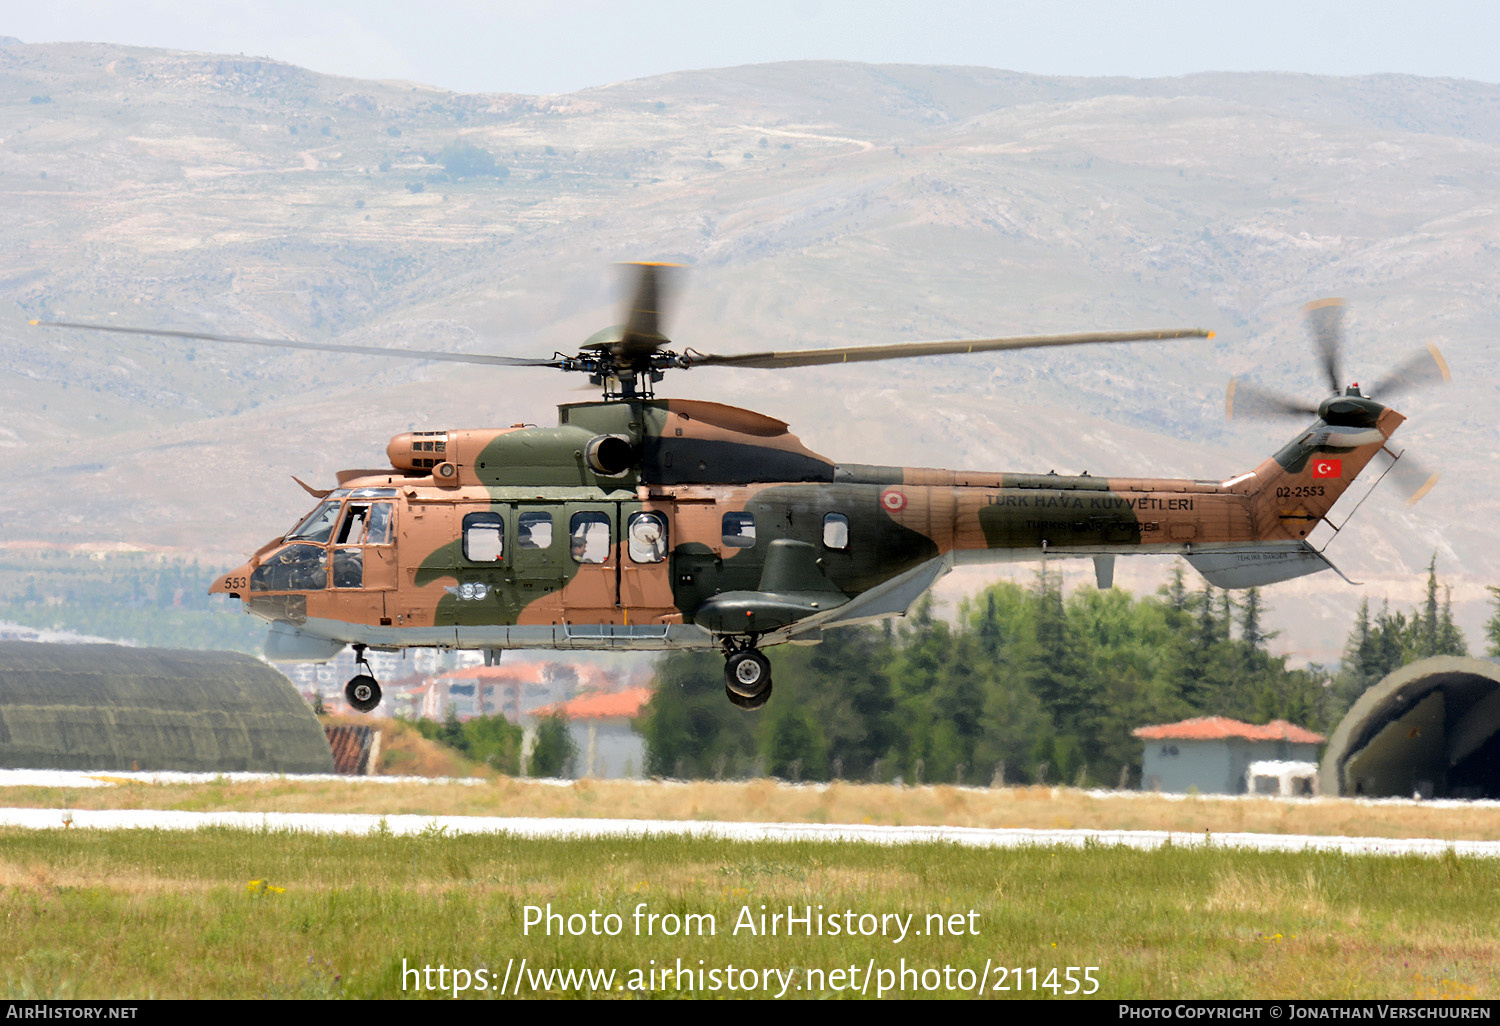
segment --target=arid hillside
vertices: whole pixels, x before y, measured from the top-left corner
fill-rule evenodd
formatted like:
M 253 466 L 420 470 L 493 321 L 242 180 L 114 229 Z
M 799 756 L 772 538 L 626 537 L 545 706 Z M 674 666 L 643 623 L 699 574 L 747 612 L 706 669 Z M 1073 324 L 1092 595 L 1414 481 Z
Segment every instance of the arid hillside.
M 504 371 L 27 328 L 29 317 L 545 357 L 620 319 L 614 262 L 652 258 L 690 265 L 669 330 L 679 344 L 710 352 L 1039 332 L 1204 326 L 1216 340 L 773 372 L 705 369 L 667 379 L 664 392 L 746 405 L 789 421 L 809 446 L 843 461 L 1218 478 L 1242 472 L 1293 435 L 1300 423 L 1223 423 L 1223 387 L 1233 374 L 1315 401 L 1325 390 L 1300 318 L 1304 301 L 1336 294 L 1349 299 L 1347 374 L 1369 381 L 1423 343 L 1442 346 L 1457 377 L 1452 388 L 1402 399 L 1411 422 L 1398 437 L 1446 477 L 1413 509 L 1382 487 L 1328 552 L 1363 590 L 1325 574 L 1267 592 L 1282 647 L 1315 659 L 1335 659 L 1359 597 L 1413 603 L 1433 552 L 1473 642 L 1487 613 L 1485 585 L 1498 582 L 1493 335 L 1500 299 L 1500 86 L 1395 76 L 1205 75 L 1163 80 L 1049 79 L 985 69 L 799 63 L 682 73 L 563 96 L 458 95 L 410 83 L 340 80 L 265 60 L 84 44 L 33 45 L 0 40 L 0 404 L 1 540 L 125 542 L 180 547 L 232 559 L 284 530 L 311 502 L 289 476 L 326 486 L 338 468 L 383 465 L 386 439 L 397 431 L 549 421 L 578 383 L 546 370 Z M 1153 588 L 1165 564 L 1148 560 L 1119 574 L 1127 586 Z M 946 585 L 949 596 L 995 575 L 968 570 Z

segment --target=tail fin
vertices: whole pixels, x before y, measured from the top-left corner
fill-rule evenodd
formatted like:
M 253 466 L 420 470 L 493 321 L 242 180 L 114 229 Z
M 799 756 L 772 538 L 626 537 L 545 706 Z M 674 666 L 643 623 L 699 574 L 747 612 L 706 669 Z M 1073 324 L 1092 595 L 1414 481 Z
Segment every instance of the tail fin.
M 1361 423 L 1339 424 L 1320 419 L 1250 473 L 1226 483 L 1227 490 L 1247 497 L 1253 537 L 1245 546 L 1224 547 L 1187 555 L 1188 561 L 1214 585 L 1227 588 L 1256 587 L 1328 569 L 1338 570 L 1306 540 L 1405 419 L 1400 413 L 1364 399 L 1366 415 Z
M 1378 414 L 1368 419 L 1365 426 L 1332 424 L 1319 420 L 1248 475 L 1234 481 L 1233 490 L 1248 494 L 1257 541 L 1303 540 L 1322 520 L 1406 418 L 1392 409 L 1380 406 Z

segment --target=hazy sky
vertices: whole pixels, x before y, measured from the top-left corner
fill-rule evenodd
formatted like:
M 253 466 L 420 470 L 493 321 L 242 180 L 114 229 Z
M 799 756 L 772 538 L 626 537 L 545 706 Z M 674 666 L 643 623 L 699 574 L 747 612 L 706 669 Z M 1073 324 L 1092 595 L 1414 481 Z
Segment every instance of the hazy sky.
M 920 3 L 873 0 L 638 0 L 632 3 L 599 0 L 121 0 L 7 0 L 0 8 L 0 33 L 31 42 L 83 40 L 272 57 L 318 71 L 362 78 L 410 79 L 465 92 L 554 93 L 680 70 L 799 59 L 838 59 L 880 63 L 969 64 L 1045 74 L 1163 76 L 1208 70 L 1278 70 L 1341 75 L 1396 72 L 1500 82 L 1500 4 L 1492 0 L 1252 0 L 930 0 Z

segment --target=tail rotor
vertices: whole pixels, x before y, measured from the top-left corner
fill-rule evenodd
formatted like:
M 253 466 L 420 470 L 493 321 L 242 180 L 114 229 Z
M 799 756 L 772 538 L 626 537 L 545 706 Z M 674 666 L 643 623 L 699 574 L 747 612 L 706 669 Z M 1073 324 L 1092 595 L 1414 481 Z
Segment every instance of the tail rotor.
M 1406 358 L 1364 391 L 1357 382 L 1345 385 L 1341 367 L 1341 355 L 1344 348 L 1344 299 L 1330 298 L 1308 303 L 1304 309 L 1313 344 L 1330 389 L 1330 397 L 1318 403 L 1291 398 L 1239 379 L 1230 380 L 1226 395 L 1226 419 L 1318 416 L 1328 420 L 1330 410 L 1338 412 L 1337 397 L 1385 402 L 1395 396 L 1452 380 L 1448 364 L 1436 346 L 1426 346 Z M 1408 505 L 1417 502 L 1433 488 L 1441 476 L 1404 453 L 1397 455 L 1389 473 L 1398 488 L 1409 496 Z

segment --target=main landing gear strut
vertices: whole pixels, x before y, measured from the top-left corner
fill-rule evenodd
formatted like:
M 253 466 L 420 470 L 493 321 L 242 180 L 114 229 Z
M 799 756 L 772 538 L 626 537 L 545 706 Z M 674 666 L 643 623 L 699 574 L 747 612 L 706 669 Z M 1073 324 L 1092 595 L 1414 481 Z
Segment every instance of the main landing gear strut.
M 752 711 L 762 708 L 770 698 L 772 691 L 772 680 L 770 664 L 766 656 L 756 649 L 753 638 L 737 642 L 732 639 L 725 641 L 726 662 L 725 666 L 726 696 L 732 704 L 743 710 Z
M 373 711 L 380 703 L 382 696 L 381 688 L 372 673 L 369 665 L 365 658 L 365 644 L 354 644 L 354 648 L 357 668 L 363 668 L 364 672 L 359 673 L 348 681 L 345 687 L 345 698 L 357 712 L 366 713 Z

